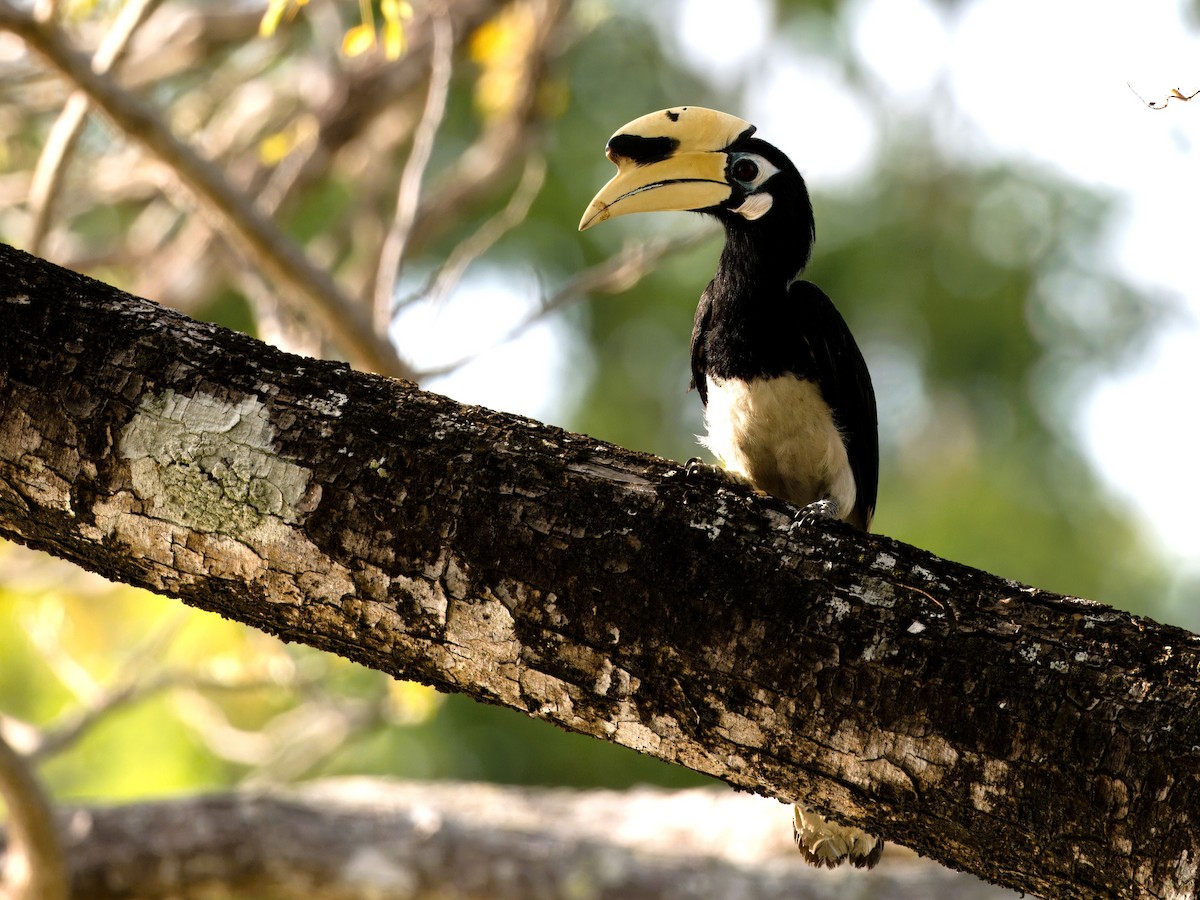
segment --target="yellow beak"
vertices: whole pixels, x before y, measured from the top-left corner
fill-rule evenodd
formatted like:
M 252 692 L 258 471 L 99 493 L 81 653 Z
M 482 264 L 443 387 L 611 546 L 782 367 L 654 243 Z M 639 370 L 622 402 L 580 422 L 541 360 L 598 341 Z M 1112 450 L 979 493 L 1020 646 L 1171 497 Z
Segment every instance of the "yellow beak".
M 612 217 L 636 212 L 704 209 L 717 205 L 731 196 L 732 189 L 726 178 L 727 155 L 724 150 L 739 137 L 753 132 L 753 125 L 739 118 L 701 107 L 680 107 L 649 114 L 624 125 L 610 140 L 606 152 L 619 170 L 591 201 L 580 222 L 581 231 Z

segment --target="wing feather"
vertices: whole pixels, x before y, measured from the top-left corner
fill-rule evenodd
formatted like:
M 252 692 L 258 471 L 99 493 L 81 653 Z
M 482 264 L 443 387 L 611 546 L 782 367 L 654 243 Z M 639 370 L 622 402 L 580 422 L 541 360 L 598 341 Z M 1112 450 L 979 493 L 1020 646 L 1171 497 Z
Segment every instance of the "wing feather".
M 842 435 L 857 488 L 854 521 L 865 529 L 869 529 L 876 503 L 879 472 L 878 428 L 875 396 L 868 368 L 847 324 L 828 296 L 811 282 L 797 281 L 791 285 L 789 293 L 797 305 L 803 350 L 792 371 L 799 376 L 812 378 L 816 381 Z

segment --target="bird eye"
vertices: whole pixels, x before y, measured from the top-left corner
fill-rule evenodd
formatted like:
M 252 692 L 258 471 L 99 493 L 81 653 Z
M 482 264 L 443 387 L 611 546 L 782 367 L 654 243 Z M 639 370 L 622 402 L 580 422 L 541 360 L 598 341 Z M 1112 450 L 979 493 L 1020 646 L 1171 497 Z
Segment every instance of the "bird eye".
M 731 174 L 734 179 L 740 182 L 748 184 L 754 182 L 758 176 L 760 171 L 758 166 L 754 161 L 747 157 L 743 157 L 734 161 L 731 170 Z

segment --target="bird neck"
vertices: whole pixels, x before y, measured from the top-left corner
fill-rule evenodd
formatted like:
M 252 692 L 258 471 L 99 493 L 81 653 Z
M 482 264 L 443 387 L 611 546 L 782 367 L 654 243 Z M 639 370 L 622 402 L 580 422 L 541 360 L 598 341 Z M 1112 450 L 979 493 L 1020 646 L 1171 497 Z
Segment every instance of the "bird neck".
M 813 241 L 811 219 L 807 221 L 775 221 L 764 227 L 765 223 L 748 223 L 741 220 L 725 222 L 726 240 L 718 265 L 715 281 L 718 296 L 740 305 L 756 303 L 786 295 L 788 287 L 807 264 Z

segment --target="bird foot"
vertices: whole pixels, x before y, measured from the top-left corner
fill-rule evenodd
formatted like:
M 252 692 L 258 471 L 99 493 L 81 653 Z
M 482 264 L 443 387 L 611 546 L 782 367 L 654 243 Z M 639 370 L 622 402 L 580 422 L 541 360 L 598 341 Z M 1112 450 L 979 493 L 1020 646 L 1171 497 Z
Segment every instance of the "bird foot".
M 840 509 L 837 502 L 827 498 L 810 503 L 801 509 L 792 520 L 797 524 L 804 527 L 810 527 L 823 520 L 838 520 L 840 516 Z
M 753 485 L 748 479 L 741 475 L 718 466 L 705 463 L 700 457 L 693 457 L 684 464 L 684 476 L 689 480 L 698 482 L 707 481 L 720 486 L 727 486 L 731 483 L 754 489 Z

